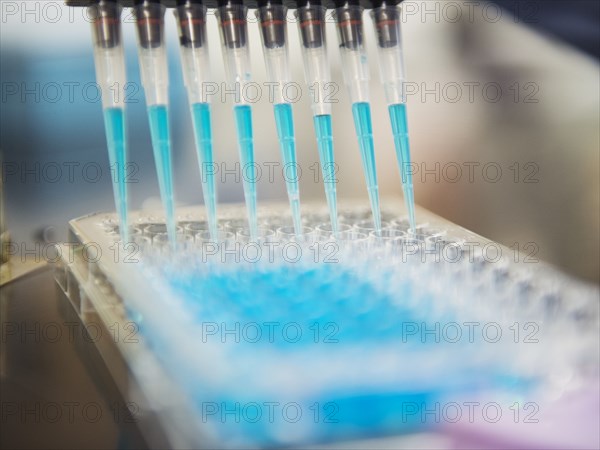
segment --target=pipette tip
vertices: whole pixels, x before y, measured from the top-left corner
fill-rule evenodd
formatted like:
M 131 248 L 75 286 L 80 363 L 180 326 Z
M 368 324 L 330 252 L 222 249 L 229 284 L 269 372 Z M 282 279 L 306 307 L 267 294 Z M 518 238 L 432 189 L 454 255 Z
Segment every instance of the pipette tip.
M 334 156 L 331 114 L 314 115 L 314 125 L 322 171 L 324 186 L 330 217 L 333 232 L 337 233 L 338 229 L 337 208 L 336 175 L 336 169 Z
M 168 117 L 168 109 L 166 105 L 153 105 L 148 108 L 153 149 L 161 197 L 165 212 L 166 218 L 167 233 L 170 241 L 174 245 L 176 241 L 175 207 L 174 200 L 172 170 L 171 150 L 170 135 Z
M 381 231 L 381 220 L 379 196 L 375 160 L 370 105 L 366 102 L 358 102 L 353 104 L 353 114 L 357 138 L 358 139 L 365 178 L 371 207 L 373 215 L 373 221 L 377 231 Z
M 295 136 L 293 122 L 292 105 L 287 103 L 275 104 L 274 109 L 277 131 L 283 162 L 286 169 L 284 173 L 286 188 L 292 212 L 292 218 L 296 235 L 301 236 L 302 232 L 298 179 Z
M 109 159 L 111 166 L 115 171 L 113 174 L 113 190 L 115 206 L 119 219 L 119 231 L 122 241 L 126 243 L 129 242 L 128 209 L 127 180 L 127 151 L 125 127 L 125 114 L 123 108 L 107 108 L 104 112 L 106 135 L 109 155 Z
M 235 105 L 234 110 L 241 164 L 244 169 L 254 167 L 254 147 L 251 106 L 247 105 Z M 243 179 L 244 196 L 248 214 L 248 222 L 251 238 L 256 239 L 258 235 L 257 214 L 257 207 L 256 176 L 245 173 Z
M 199 164 L 204 199 L 210 235 L 212 240 L 216 240 L 218 228 L 217 223 L 217 198 L 216 193 L 214 163 L 212 145 L 213 145 L 210 104 L 203 102 L 191 104 L 192 117 L 194 125 L 195 138 Z

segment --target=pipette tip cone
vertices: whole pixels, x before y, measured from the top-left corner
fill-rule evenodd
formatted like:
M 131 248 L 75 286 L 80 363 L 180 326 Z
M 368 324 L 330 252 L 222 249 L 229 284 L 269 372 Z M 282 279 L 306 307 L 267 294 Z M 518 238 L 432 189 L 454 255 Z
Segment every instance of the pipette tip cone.
M 218 241 L 218 227 L 215 219 L 213 221 L 211 217 L 209 220 L 209 230 L 211 238 L 214 242 Z
M 302 236 L 302 226 L 300 208 L 300 201 L 297 197 L 296 199 L 291 199 L 290 204 L 292 212 L 292 217 L 294 226 L 295 234 L 298 236 Z
M 256 196 L 246 199 L 246 205 L 248 213 L 248 224 L 250 235 L 252 240 L 256 240 L 258 236 L 258 228 L 256 208 Z
M 415 211 L 414 196 L 412 187 L 406 186 L 405 185 L 404 190 L 405 204 L 407 209 L 409 220 L 410 228 L 410 232 L 415 233 L 416 231 L 416 222 Z
M 337 207 L 336 193 L 334 189 L 333 192 L 328 192 L 326 193 L 329 210 L 331 224 L 333 233 L 337 235 L 339 228 L 338 226 Z
M 376 231 L 379 232 L 381 231 L 381 218 L 378 188 L 377 186 L 373 186 L 368 188 L 368 193 L 373 217 L 373 221 Z

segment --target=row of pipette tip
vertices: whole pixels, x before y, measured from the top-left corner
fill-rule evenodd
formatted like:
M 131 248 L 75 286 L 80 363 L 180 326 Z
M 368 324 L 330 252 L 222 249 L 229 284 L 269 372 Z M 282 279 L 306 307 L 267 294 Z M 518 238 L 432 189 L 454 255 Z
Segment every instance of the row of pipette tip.
M 141 77 L 146 99 L 154 156 L 169 240 L 174 244 L 177 240 L 168 108 L 168 65 L 164 34 L 165 7 L 158 2 L 142 1 L 133 8 L 136 20 Z M 101 87 L 110 162 L 117 170 L 114 194 L 117 213 L 122 224 L 128 224 L 126 173 L 127 153 L 124 95 L 113 95 L 114 86 L 124 90 L 126 79 L 120 20 L 121 8 L 117 2 L 101 2 L 91 8 L 97 80 Z M 215 174 L 202 169 L 213 164 L 213 145 L 209 99 L 203 87 L 210 79 L 206 29 L 206 7 L 200 3 L 188 1 L 177 6 L 175 13 L 178 25 L 184 83 L 187 89 L 192 116 L 204 198 L 211 238 L 218 240 Z M 312 112 L 332 231 L 339 232 L 337 207 L 334 152 L 330 101 L 327 94 L 332 81 L 327 57 L 325 7 L 311 3 L 296 10 L 306 83 L 317 90 L 312 97 Z M 354 121 L 375 229 L 382 229 L 369 96 L 369 68 L 363 37 L 363 7 L 347 4 L 334 10 L 340 46 L 345 84 L 351 101 Z M 403 83 L 404 77 L 400 36 L 400 6 L 384 4 L 371 12 L 375 26 L 382 80 L 387 101 L 411 231 L 415 232 L 414 196 L 412 179 Z M 254 144 L 251 105 L 242 95 L 245 85 L 251 82 L 250 59 L 245 6 L 230 2 L 221 5 L 217 10 L 227 83 L 237 92 L 234 113 L 240 159 L 243 168 L 254 165 Z M 275 83 L 274 114 L 284 167 L 297 167 L 292 105 L 283 93 L 291 81 L 287 41 L 287 8 L 281 4 L 269 2 L 256 10 L 269 82 Z M 244 177 L 243 185 L 249 231 L 252 239 L 258 238 L 256 180 Z M 292 213 L 295 235 L 303 234 L 300 207 L 298 177 L 286 176 L 286 187 Z M 129 243 L 128 226 L 123 226 L 122 239 Z

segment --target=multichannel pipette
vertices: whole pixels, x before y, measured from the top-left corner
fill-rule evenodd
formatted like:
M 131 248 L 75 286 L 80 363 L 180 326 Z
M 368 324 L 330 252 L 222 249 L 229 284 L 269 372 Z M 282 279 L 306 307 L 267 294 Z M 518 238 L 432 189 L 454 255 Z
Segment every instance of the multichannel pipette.
M 203 86 L 209 78 L 209 57 L 206 39 L 206 7 L 201 4 L 188 0 L 177 7 L 176 11 L 179 33 L 184 83 L 187 89 L 188 99 L 190 104 L 203 189 L 203 195 L 207 213 L 209 230 L 212 239 L 217 240 L 217 204 L 215 182 L 215 171 L 213 165 L 212 137 L 210 104 Z
M 274 91 L 274 111 L 278 136 L 284 167 L 284 174 L 288 196 L 291 208 L 295 232 L 298 235 L 302 234 L 302 224 L 301 220 L 298 176 L 296 156 L 296 148 L 292 109 L 291 103 L 284 93 L 291 81 L 289 67 L 287 41 L 287 25 L 286 18 L 287 8 L 281 4 L 281 0 L 265 0 L 260 2 L 256 14 L 259 21 L 260 33 L 262 41 L 268 82 L 277 84 Z
M 207 4 L 202 0 L 134 0 L 133 4 L 137 26 L 141 75 L 147 102 L 154 154 L 163 204 L 166 212 L 168 234 L 173 243 L 176 238 L 171 147 L 168 117 L 168 66 L 163 34 L 165 8 L 176 6 L 179 30 L 184 78 L 190 103 L 210 233 L 214 238 L 217 234 L 215 173 L 212 152 L 211 110 L 207 93 L 203 87 L 208 78 L 209 63 L 206 36 Z M 234 113 L 250 236 L 257 237 L 257 199 L 256 188 L 259 172 L 255 165 L 251 102 L 246 96 L 251 83 L 246 1 L 242 0 L 218 0 L 217 12 L 228 86 L 226 93 L 235 94 Z M 113 95 L 115 82 L 125 86 L 125 72 L 119 20 L 121 0 L 66 0 L 71 4 L 96 4 L 98 18 L 94 21 L 95 55 L 98 81 L 103 88 L 103 102 L 110 159 L 116 170 L 114 196 L 122 227 L 123 237 L 127 240 L 126 152 L 123 95 Z M 318 0 L 299 0 L 292 3 L 296 10 L 306 80 L 312 95 L 312 112 L 332 230 L 337 233 L 336 169 L 334 159 L 330 97 L 332 84 L 327 55 L 325 24 L 326 7 Z M 358 0 L 335 1 L 335 17 L 343 68 L 344 81 L 349 94 L 375 229 L 382 228 L 369 97 L 369 70 L 364 41 L 362 9 Z M 274 110 L 280 147 L 284 164 L 284 175 L 296 233 L 301 233 L 299 186 L 292 104 L 285 94 L 291 80 L 289 68 L 284 0 L 258 0 L 247 4 L 257 9 L 268 79 L 275 84 Z M 400 33 L 400 8 L 397 0 L 381 0 L 369 5 L 375 26 L 380 64 L 411 229 L 415 229 L 414 191 L 410 167 L 410 154 L 403 83 L 404 79 Z M 207 5 L 214 8 L 214 0 Z
M 325 21 L 326 8 L 317 0 L 298 7 L 296 14 L 301 44 L 306 82 L 312 93 L 312 112 L 320 159 L 326 197 L 330 215 L 332 230 L 336 234 L 338 230 L 336 184 L 336 170 L 335 166 L 331 114 L 331 105 L 328 100 L 329 89 L 333 86 L 327 56 Z
M 128 200 L 126 179 L 127 149 L 125 120 L 124 97 L 126 77 L 120 18 L 122 7 L 115 1 L 101 0 L 98 4 L 89 7 L 89 17 L 93 17 L 92 26 L 94 41 L 94 54 L 97 82 L 101 90 L 110 167 L 114 168 L 113 179 L 113 191 L 116 210 L 120 221 L 120 232 L 123 242 L 129 242 L 128 209 Z
M 144 89 L 148 111 L 153 149 L 161 196 L 166 216 L 167 233 L 172 244 L 176 243 L 176 227 L 172 172 L 171 147 L 168 114 L 168 69 L 166 49 L 164 41 L 164 20 L 165 6 L 155 1 L 143 0 L 135 5 L 134 9 L 137 27 L 138 43 L 141 78 Z
M 242 169 L 244 193 L 248 216 L 249 229 L 252 238 L 256 238 L 258 234 L 257 215 L 257 201 L 256 186 L 257 178 L 254 174 L 254 149 L 251 106 L 244 96 L 247 84 L 251 81 L 250 68 L 250 61 L 247 34 L 247 8 L 243 5 L 230 0 L 220 3 L 217 11 L 221 38 L 226 76 L 230 91 L 234 91 L 236 95 L 234 110 L 239 151 Z
M 369 97 L 369 68 L 363 40 L 363 25 L 362 16 L 363 8 L 356 4 L 347 3 L 335 9 L 335 16 L 338 33 L 343 70 L 344 80 L 351 100 L 355 128 L 359 144 L 369 198 L 373 215 L 373 221 L 376 229 L 381 230 L 380 207 L 376 169 Z
M 411 164 L 404 88 L 404 74 L 400 24 L 401 10 L 399 5 L 389 5 L 384 2 L 382 6 L 371 11 L 371 16 L 373 20 L 376 34 L 381 78 L 387 101 L 401 177 L 402 184 L 406 207 L 408 212 L 411 230 L 415 230 L 414 192 L 410 162 Z

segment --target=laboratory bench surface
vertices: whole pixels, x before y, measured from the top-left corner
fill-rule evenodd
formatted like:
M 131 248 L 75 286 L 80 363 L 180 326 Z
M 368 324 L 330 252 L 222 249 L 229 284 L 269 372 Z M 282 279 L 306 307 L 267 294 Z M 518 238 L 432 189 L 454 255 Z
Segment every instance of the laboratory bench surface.
M 32 448 L 93 449 L 128 448 L 146 448 L 145 443 L 125 402 L 116 387 L 94 344 L 93 328 L 87 333 L 77 315 L 56 284 L 51 268 L 43 267 L 2 286 L 0 310 L 2 326 L 0 361 L 1 382 L 0 387 L 1 417 L 0 449 Z

